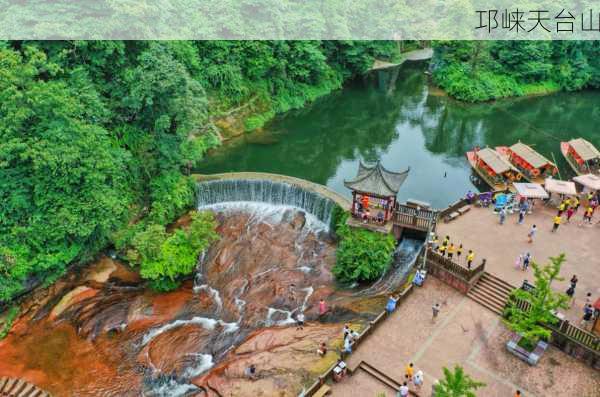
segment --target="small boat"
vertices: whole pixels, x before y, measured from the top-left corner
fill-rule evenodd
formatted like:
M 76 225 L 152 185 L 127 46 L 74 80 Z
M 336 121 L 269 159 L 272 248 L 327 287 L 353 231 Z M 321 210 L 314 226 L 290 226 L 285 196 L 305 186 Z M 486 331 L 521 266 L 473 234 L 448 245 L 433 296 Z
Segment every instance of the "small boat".
M 476 148 L 466 153 L 467 158 L 472 168 L 494 191 L 503 191 L 512 189 L 512 182 L 518 180 L 522 180 L 522 174 L 515 167 L 496 151 L 489 148 L 480 149 Z
M 496 151 L 511 163 L 522 174 L 524 179 L 533 183 L 543 184 L 546 178 L 558 174 L 558 169 L 555 164 L 524 143 L 519 142 L 509 147 L 503 146 L 496 147 Z
M 591 174 L 600 175 L 600 151 L 589 142 L 582 138 L 577 138 L 560 144 L 561 151 L 566 160 L 577 175 Z

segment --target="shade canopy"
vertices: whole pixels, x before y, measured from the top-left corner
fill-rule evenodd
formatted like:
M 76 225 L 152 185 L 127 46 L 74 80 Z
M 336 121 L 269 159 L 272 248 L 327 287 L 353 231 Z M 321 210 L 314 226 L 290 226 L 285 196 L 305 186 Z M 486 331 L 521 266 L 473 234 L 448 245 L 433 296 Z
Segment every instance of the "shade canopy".
M 573 178 L 574 181 L 579 183 L 584 186 L 592 190 L 600 190 L 600 176 L 592 174 L 584 174 L 586 175 L 577 176 Z
M 569 195 L 576 195 L 577 193 L 575 183 L 570 181 L 564 181 L 551 178 L 547 178 L 545 181 L 545 190 L 548 192 Z
M 540 168 L 552 163 L 546 158 L 534 150 L 529 146 L 520 142 L 518 142 L 510 147 L 510 150 L 523 159 L 533 167 L 536 168 Z
M 393 172 L 386 169 L 378 162 L 371 167 L 360 162 L 357 176 L 352 180 L 344 181 L 344 185 L 351 190 L 366 193 L 370 193 L 378 196 L 387 197 L 396 195 L 400 187 L 407 177 L 410 169 L 403 172 Z
M 476 156 L 481 160 L 493 171 L 497 174 L 501 174 L 505 172 L 510 170 L 514 170 L 513 166 L 499 154 L 496 151 L 489 148 L 485 148 L 476 152 Z
M 546 191 L 540 184 L 534 183 L 513 183 L 513 185 L 519 195 L 526 198 L 537 199 L 545 199 L 549 197 L 548 193 Z
M 586 140 L 582 138 L 578 138 L 570 141 L 569 140 L 569 144 L 582 160 L 587 161 L 598 158 L 600 158 L 600 153 L 591 143 Z

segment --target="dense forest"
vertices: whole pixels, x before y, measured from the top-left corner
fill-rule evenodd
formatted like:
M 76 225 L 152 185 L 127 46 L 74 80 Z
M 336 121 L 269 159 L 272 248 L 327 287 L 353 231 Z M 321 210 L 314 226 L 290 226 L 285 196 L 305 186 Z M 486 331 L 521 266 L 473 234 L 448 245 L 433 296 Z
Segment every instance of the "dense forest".
M 463 101 L 472 102 L 484 101 L 514 96 L 545 94 L 561 90 L 573 91 L 588 88 L 600 88 L 600 42 L 596 41 L 452 41 L 434 43 L 435 54 L 431 64 L 434 82 L 442 88 L 451 96 Z
M 22 42 L 0 42 L 0 215 L 0 301 L 6 301 L 39 282 L 50 282 L 63 273 L 69 264 L 85 262 L 110 245 L 123 252 L 142 254 L 137 263 L 146 264 L 151 279 L 161 274 L 143 255 L 148 248 L 148 231 L 153 231 L 152 246 L 167 253 L 177 239 L 191 244 L 192 253 L 203 245 L 193 239 L 193 234 L 167 237 L 159 225 L 168 224 L 193 205 L 195 184 L 187 174 L 219 140 L 213 117 L 252 100 L 259 103 L 258 110 L 246 119 L 247 130 L 258 127 L 276 114 L 302 105 L 341 86 L 345 80 L 365 72 L 375 57 L 391 58 L 397 46 L 389 42 L 334 42 L 204 41 L 200 42 L 62 41 Z M 199 228 L 211 223 L 206 220 Z

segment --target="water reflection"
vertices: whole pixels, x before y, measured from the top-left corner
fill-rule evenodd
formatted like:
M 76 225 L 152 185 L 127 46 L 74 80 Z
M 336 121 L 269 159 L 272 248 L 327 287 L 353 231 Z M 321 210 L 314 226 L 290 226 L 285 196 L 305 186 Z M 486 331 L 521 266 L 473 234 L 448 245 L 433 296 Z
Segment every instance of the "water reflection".
M 257 171 L 286 174 L 325 184 L 345 195 L 350 194 L 343 186 L 343 180 L 354 177 L 359 159 L 374 161 L 380 158 L 389 169 L 404 169 L 410 165 L 411 173 L 399 195 L 400 199 L 413 198 L 431 202 L 435 207 L 441 207 L 461 196 L 469 189 L 476 189 L 470 180 L 471 172 L 463 154 L 475 145 L 491 147 L 515 143 L 520 140 L 529 144 L 551 159 L 554 154 L 563 177 L 571 175 L 559 151 L 559 141 L 581 136 L 600 146 L 600 134 L 594 131 L 600 119 L 600 94 L 596 92 L 565 93 L 547 97 L 525 98 L 475 105 L 463 104 L 446 97 L 431 94 L 423 64 L 404 65 L 397 76 L 395 90 L 380 85 L 375 77 L 359 81 L 301 110 L 289 113 L 277 119 L 268 126 L 268 139 L 257 140 L 255 136 L 249 135 L 216 151 L 197 171 L 204 172 Z

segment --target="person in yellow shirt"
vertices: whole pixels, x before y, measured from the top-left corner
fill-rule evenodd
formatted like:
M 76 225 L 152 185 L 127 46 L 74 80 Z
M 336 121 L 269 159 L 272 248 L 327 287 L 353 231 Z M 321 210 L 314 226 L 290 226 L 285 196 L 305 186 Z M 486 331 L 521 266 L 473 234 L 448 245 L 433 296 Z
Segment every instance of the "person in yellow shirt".
M 472 261 L 474 260 L 475 254 L 472 250 L 469 250 L 467 256 L 466 255 L 467 264 L 467 268 L 470 269 L 471 269 Z
M 414 367 L 413 363 L 410 363 L 406 366 L 405 371 L 405 375 L 409 382 L 413 380 L 412 379 L 414 375 Z
M 580 201 L 578 197 L 576 195 L 573 200 L 573 207 L 575 212 L 577 212 L 577 211 L 580 206 Z
M 441 245 L 438 250 L 441 255 L 444 256 L 445 256 L 446 250 L 446 245 Z
M 559 205 L 558 210 L 558 214 L 556 215 L 560 217 L 565 210 L 566 208 L 566 202 L 564 201 Z
M 583 218 L 584 216 L 584 222 L 592 223 L 592 218 L 594 210 L 591 206 L 589 206 L 586 208 Z
M 455 251 L 455 247 L 453 243 L 450 243 L 447 250 L 449 260 L 450 259 L 452 259 Z
M 561 223 L 562 219 L 560 215 L 558 215 L 554 217 L 554 221 L 553 225 L 552 232 L 556 232 Z

